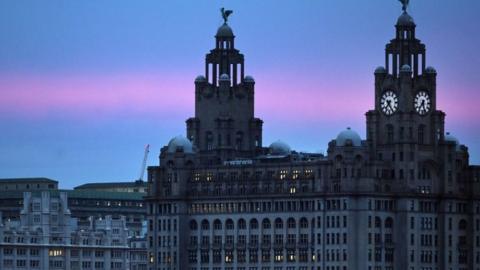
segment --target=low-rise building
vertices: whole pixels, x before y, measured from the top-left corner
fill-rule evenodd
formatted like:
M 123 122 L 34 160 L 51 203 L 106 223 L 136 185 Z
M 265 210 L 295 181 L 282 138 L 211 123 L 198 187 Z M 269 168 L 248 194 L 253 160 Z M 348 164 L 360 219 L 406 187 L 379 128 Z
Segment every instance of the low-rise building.
M 7 220 L 0 224 L 0 269 L 126 269 L 130 269 L 128 230 L 126 226 L 125 217 L 115 218 L 108 216 L 96 219 L 91 217 L 89 226 L 85 228 L 79 228 L 77 219 L 73 217 L 68 207 L 67 192 L 43 191 L 41 192 L 25 192 L 19 220 Z
M 43 190 L 54 190 L 58 189 L 58 181 L 47 178 L 41 177 L 35 178 L 8 178 L 0 179 L 0 191 L 22 191 Z
M 109 192 L 107 189 L 97 189 L 89 184 L 82 188 L 77 188 L 73 190 L 58 190 L 58 182 L 47 178 L 12 178 L 10 179 L 0 179 L 0 211 L 3 215 L 3 220 L 9 221 L 20 220 L 20 212 L 23 207 L 23 191 L 29 191 L 50 190 L 58 192 L 66 192 L 68 200 L 68 207 L 71 212 L 72 216 L 78 219 L 78 226 L 82 228 L 89 225 L 89 217 L 104 218 L 110 214 L 114 219 L 124 215 L 128 226 L 127 227 L 131 231 L 130 235 L 139 236 L 142 229 L 142 223 L 145 219 L 146 209 L 143 199 L 144 193 L 140 192 L 128 192 L 113 188 L 113 183 L 106 183 L 112 188 Z M 126 186 L 133 184 L 127 181 Z

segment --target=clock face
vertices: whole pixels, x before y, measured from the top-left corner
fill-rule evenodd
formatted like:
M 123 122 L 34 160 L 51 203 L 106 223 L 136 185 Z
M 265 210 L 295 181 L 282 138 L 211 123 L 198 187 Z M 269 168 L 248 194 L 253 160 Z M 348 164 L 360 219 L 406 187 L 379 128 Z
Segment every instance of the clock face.
M 396 94 L 392 91 L 386 91 L 382 96 L 380 102 L 380 106 L 382 111 L 387 115 L 391 115 L 397 111 L 398 107 L 398 99 Z
M 430 110 L 431 104 L 430 98 L 427 92 L 425 91 L 421 91 L 417 93 L 414 100 L 414 107 L 418 114 L 423 115 L 427 114 Z

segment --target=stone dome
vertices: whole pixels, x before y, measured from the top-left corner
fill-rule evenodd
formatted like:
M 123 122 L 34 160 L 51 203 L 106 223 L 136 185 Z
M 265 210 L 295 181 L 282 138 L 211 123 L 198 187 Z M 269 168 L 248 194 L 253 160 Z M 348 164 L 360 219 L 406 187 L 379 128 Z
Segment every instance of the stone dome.
M 247 82 L 255 82 L 254 78 L 251 76 L 247 76 L 249 75 L 245 76 L 244 81 Z
M 269 150 L 271 155 L 287 155 L 291 153 L 291 149 L 289 145 L 279 140 L 278 140 L 269 145 Z
M 446 132 L 445 137 L 444 135 L 444 140 L 447 142 L 451 142 L 455 143 L 457 152 L 459 149 L 460 151 L 460 144 L 458 139 L 449 132 Z
M 182 151 L 185 153 L 194 153 L 194 149 L 192 143 L 185 137 L 180 135 L 171 139 L 168 144 L 168 150 L 166 150 L 170 153 L 174 153 L 178 151 Z
M 347 127 L 347 129 L 339 133 L 336 139 L 336 145 L 339 146 L 357 146 L 355 147 L 361 146 L 361 138 L 358 133 L 354 131 L 349 127 Z
M 385 73 L 387 72 L 385 68 L 386 67 L 380 66 L 375 69 L 375 74 L 380 74 Z
M 406 26 L 410 27 L 415 26 L 414 20 L 413 19 L 407 12 L 403 12 L 400 16 L 397 21 L 397 26 Z
M 436 69 L 434 67 L 428 66 L 425 70 L 426 73 L 437 73 Z
M 223 25 L 218 28 L 217 32 L 216 37 L 234 37 L 233 31 L 232 30 L 228 24 L 224 23 Z
M 200 75 L 196 77 L 195 82 L 205 82 L 206 80 L 206 78 L 202 75 Z
M 406 64 L 401 67 L 401 72 L 410 72 L 412 71 L 410 65 Z
M 219 78 L 219 81 L 230 81 L 230 78 L 228 74 L 221 74 Z

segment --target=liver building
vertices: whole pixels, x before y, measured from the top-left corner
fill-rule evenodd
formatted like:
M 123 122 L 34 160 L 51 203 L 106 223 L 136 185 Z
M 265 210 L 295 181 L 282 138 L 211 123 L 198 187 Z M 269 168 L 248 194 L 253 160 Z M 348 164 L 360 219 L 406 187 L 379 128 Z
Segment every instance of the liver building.
M 480 269 L 480 166 L 469 165 L 468 149 L 444 129 L 445 114 L 437 106 L 436 69 L 427 66 L 425 45 L 415 36 L 416 25 L 405 6 L 396 24 L 394 38 L 386 45 L 384 66 L 375 69 L 375 107 L 366 113 L 366 139 L 348 127 L 328 144 L 327 155 L 293 151 L 285 142 L 277 141 L 265 147 L 262 140 L 262 120 L 254 115 L 254 78 L 245 74 L 244 57 L 235 46 L 235 36 L 227 21 L 230 11 L 221 10 L 226 22 L 219 27 L 215 37 L 215 47 L 206 55 L 205 74 L 195 78 L 195 115 L 187 120 L 186 137 L 176 136 L 160 151 L 160 165 L 148 167 L 148 227 L 149 269 L 162 270 L 308 270 L 406 270 Z

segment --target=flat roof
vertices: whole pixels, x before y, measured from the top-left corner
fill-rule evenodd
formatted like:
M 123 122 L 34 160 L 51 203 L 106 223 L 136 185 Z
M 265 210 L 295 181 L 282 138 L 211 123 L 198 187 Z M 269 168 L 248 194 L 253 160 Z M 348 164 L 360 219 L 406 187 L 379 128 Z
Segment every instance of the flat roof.
M 108 188 L 112 188 L 119 187 L 125 188 L 123 187 L 146 187 L 147 183 L 144 181 L 140 181 L 136 180 L 138 181 L 122 182 L 100 182 L 88 183 L 84 184 L 74 187 L 74 190 L 83 189 Z
M 89 199 L 112 200 L 124 200 L 143 201 L 144 194 L 140 193 L 132 192 L 109 192 L 86 190 L 51 190 L 39 191 L 34 190 L 30 191 L 0 191 L 0 199 L 23 199 L 23 192 L 32 192 L 32 194 L 41 194 L 41 192 L 48 192 L 52 195 L 57 196 L 62 192 L 66 192 L 69 199 Z
M 38 182 L 45 183 L 54 183 L 58 184 L 58 181 L 51 179 L 43 177 L 33 177 L 31 178 L 4 178 L 0 179 L 0 183 L 17 183 L 15 182 L 22 183 L 40 183 Z

